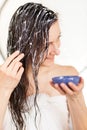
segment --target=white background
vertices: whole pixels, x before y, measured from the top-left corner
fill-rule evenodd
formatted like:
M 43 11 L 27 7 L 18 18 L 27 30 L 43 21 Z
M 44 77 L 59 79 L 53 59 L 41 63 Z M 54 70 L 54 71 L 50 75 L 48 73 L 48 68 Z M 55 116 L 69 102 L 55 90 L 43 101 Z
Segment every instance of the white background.
M 62 36 L 61 41 L 61 55 L 55 58 L 55 62 L 61 64 L 72 65 L 76 67 L 79 72 L 86 66 L 87 66 L 87 44 L 86 46 L 87 40 L 87 4 L 87 0 L 31 0 L 31 1 L 39 3 L 41 3 L 59 13 L 59 21 L 61 29 Z M 25 2 L 30 2 L 30 0 L 10 0 L 4 1 L 6 0 L 0 0 L 0 8 L 1 8 L 4 2 L 6 2 L 5 3 L 2 9 L 0 9 L 0 48 L 2 52 L 4 57 L 6 57 L 6 47 L 7 39 L 8 27 L 10 19 L 15 10 L 22 4 L 27 3 Z M 84 71 L 84 72 L 79 75 L 82 75 L 85 81 L 83 92 L 85 99 L 87 105 L 87 78 L 86 80 L 87 74 L 87 70 Z M 0 64 L 3 63 L 4 60 L 0 56 Z

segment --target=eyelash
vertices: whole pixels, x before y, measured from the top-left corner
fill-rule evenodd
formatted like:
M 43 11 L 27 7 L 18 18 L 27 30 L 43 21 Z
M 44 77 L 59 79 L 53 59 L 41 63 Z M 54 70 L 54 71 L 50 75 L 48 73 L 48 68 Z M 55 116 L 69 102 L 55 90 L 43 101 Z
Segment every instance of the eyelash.
M 61 36 L 60 34 L 58 37 L 58 40 Z
M 59 35 L 57 39 L 58 41 L 60 39 L 61 35 Z M 51 42 L 49 42 L 49 45 L 53 43 Z

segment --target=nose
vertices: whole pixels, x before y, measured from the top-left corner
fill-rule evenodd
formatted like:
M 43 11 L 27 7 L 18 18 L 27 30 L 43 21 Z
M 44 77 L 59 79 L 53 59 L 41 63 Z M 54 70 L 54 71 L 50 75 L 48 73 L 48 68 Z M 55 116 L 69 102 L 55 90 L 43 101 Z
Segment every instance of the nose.
M 60 53 L 60 48 L 59 50 L 60 46 L 60 42 L 56 43 L 54 43 L 50 46 L 49 51 L 50 54 L 55 55 L 59 55 Z
M 55 55 L 58 55 L 60 51 L 59 50 L 59 46 L 54 46 L 53 51 Z
M 59 48 L 59 46 L 54 45 L 52 52 L 53 53 L 56 55 L 58 55 L 60 51 Z
M 57 44 L 56 42 L 52 44 L 54 45 L 52 47 L 51 53 L 55 55 L 59 55 L 60 53 L 60 49 L 59 51 L 60 45 L 60 40 Z

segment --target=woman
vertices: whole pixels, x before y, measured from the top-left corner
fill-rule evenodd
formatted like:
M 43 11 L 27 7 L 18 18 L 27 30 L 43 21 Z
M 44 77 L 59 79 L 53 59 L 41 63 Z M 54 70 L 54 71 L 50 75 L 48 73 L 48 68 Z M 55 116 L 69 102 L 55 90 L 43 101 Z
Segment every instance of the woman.
M 27 3 L 26 5 L 20 6 L 14 14 L 11 20 L 9 28 L 8 40 L 7 49 L 8 53 L 8 57 L 4 64 L 0 66 L 0 126 L 1 130 L 25 130 L 23 129 L 30 130 L 49 130 L 47 129 L 54 130 L 70 130 L 69 113 L 72 121 L 73 130 L 87 130 L 86 120 L 86 116 L 87 112 L 82 93 L 83 83 L 83 79 L 81 78 L 80 82 L 77 86 L 70 82 L 69 85 L 69 89 L 63 82 L 60 86 L 57 84 L 53 84 L 52 77 L 56 76 L 65 75 L 78 75 L 78 72 L 73 67 L 69 66 L 63 66 L 54 64 L 54 59 L 55 55 L 59 55 L 60 51 L 59 52 L 60 42 L 60 34 L 61 36 L 58 20 L 57 14 L 40 4 L 34 3 Z

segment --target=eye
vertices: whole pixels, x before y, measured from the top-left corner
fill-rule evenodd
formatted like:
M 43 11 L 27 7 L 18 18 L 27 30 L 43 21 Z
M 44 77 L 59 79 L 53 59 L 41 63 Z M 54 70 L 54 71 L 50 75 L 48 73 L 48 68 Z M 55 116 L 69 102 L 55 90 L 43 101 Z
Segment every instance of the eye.
M 58 37 L 59 40 L 61 36 L 61 33 Z
M 57 38 L 56 42 L 58 42 L 60 39 L 61 35 L 60 34 Z

